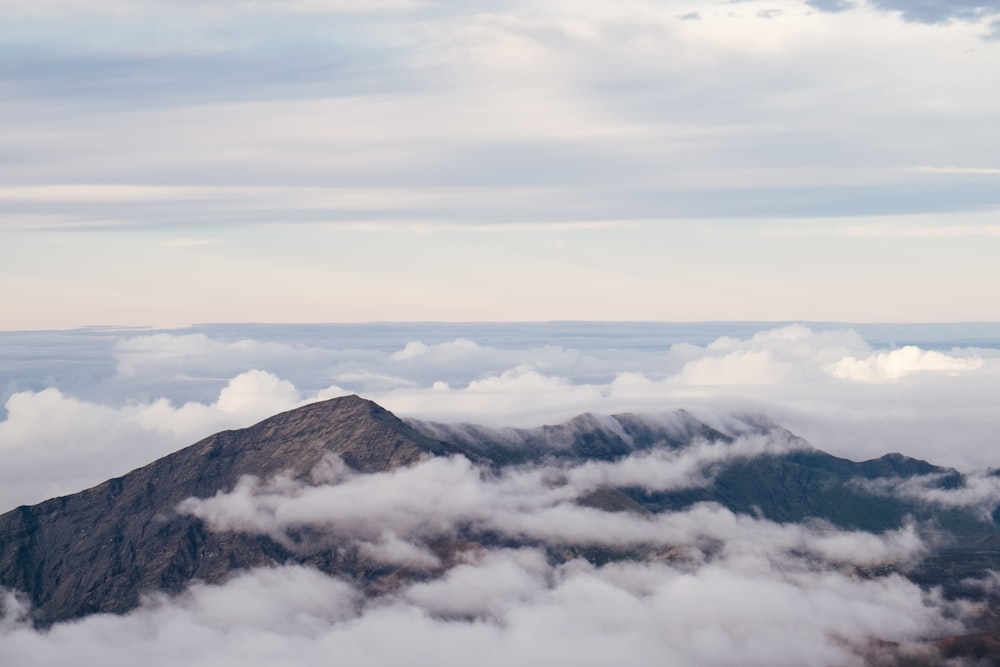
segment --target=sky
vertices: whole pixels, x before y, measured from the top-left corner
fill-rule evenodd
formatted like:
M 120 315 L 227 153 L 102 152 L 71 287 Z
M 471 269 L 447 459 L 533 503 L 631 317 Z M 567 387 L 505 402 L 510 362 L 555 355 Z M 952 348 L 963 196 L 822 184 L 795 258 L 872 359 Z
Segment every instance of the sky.
M 447 2 L 412 0 L 271 0 L 32 2 L 2 1 L 0 35 L 0 281 L 0 330 L 62 329 L 93 325 L 164 326 L 200 322 L 542 321 L 554 320 L 755 321 L 997 321 L 1000 166 L 995 120 L 1000 112 L 1000 4 L 993 1 L 785 0 L 710 3 L 678 0 Z

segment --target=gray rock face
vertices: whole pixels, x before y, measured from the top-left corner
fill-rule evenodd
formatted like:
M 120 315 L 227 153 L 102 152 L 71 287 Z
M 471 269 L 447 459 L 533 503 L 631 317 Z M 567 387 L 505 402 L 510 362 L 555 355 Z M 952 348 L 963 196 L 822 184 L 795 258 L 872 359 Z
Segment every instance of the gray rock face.
M 176 505 L 187 497 L 206 497 L 231 490 L 243 475 L 269 477 L 286 471 L 295 477 L 304 478 L 323 457 L 334 453 L 359 472 L 377 472 L 413 463 L 423 457 L 451 452 L 450 447 L 418 433 L 374 403 L 352 395 L 310 405 L 277 415 L 247 429 L 221 432 L 155 462 L 80 493 L 21 507 L 0 516 L 0 586 L 27 593 L 34 607 L 34 619 L 40 626 L 96 612 L 124 612 L 136 606 L 142 593 L 182 590 L 193 578 L 216 583 L 233 570 L 271 563 L 304 560 L 303 554 L 294 554 L 265 536 L 209 532 L 199 519 L 176 513 Z M 327 569 L 337 569 L 364 576 L 369 563 L 352 561 L 353 555 L 330 553 L 309 555 Z

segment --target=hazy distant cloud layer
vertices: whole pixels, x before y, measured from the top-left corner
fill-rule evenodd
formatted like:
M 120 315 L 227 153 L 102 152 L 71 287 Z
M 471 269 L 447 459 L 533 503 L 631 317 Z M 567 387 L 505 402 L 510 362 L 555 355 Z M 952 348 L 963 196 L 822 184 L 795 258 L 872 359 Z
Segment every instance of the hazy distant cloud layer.
M 586 411 L 602 414 L 631 411 L 656 415 L 681 407 L 728 433 L 739 427 L 730 414 L 760 412 L 831 453 L 856 459 L 873 458 L 893 450 L 964 469 L 1000 465 L 992 445 L 1000 409 L 1000 359 L 990 327 L 910 328 L 870 330 L 884 342 L 875 342 L 844 326 L 566 324 L 542 325 L 351 325 L 324 327 L 206 327 L 201 330 L 147 333 L 122 331 L 8 335 L 8 350 L 21 350 L 3 367 L 5 416 L 0 423 L 0 450 L 6 462 L 0 475 L 0 505 L 8 507 L 78 490 L 126 471 L 219 430 L 244 426 L 302 403 L 354 392 L 372 399 L 404 417 L 502 427 L 557 423 Z M 909 334 L 916 344 L 893 345 Z

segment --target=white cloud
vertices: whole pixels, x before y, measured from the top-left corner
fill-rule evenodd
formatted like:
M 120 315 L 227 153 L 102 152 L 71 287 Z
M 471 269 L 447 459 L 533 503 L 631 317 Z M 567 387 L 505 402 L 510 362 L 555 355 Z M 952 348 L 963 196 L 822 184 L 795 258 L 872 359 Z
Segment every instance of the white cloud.
M 538 591 L 546 587 L 546 580 L 552 571 L 541 550 L 522 549 L 515 550 L 489 551 L 471 554 L 468 561 L 451 568 L 440 578 L 428 583 L 418 583 L 408 588 L 403 595 L 404 599 L 415 604 L 436 616 L 459 619 L 482 617 L 500 618 L 511 608 L 536 596 Z
M 682 667 L 703 665 L 792 666 L 811 664 L 823 667 L 861 662 L 857 653 L 871 636 L 902 641 L 960 631 L 959 621 L 946 617 L 957 610 L 898 577 L 865 580 L 838 573 L 816 574 L 795 567 L 754 569 L 737 562 L 722 562 L 691 572 L 666 565 L 627 563 L 598 568 L 576 561 L 554 568 L 530 550 L 488 553 L 455 568 L 439 581 L 406 587 L 396 595 L 362 604 L 350 585 L 295 566 L 251 571 L 222 586 L 196 586 L 174 600 L 154 600 L 127 616 L 94 616 L 40 633 L 20 624 L 8 623 L 0 632 L 0 654 L 13 663 L 27 667 L 51 666 L 77 660 L 114 666 L 141 663 L 149 665 L 297 664 L 327 660 L 331 655 L 346 663 L 378 666 L 419 663 L 458 667 L 473 662 L 489 667 L 508 665 L 598 666 L 620 661 L 642 666 L 668 663 Z M 466 614 L 476 616 L 476 620 L 450 620 Z
M 693 487 L 708 483 L 707 466 L 733 457 L 753 457 L 802 445 L 779 438 L 775 443 L 759 435 L 727 444 L 697 444 L 689 451 L 633 455 L 617 462 L 564 468 L 556 466 L 515 469 L 496 476 L 476 468 L 465 457 L 435 458 L 393 472 L 348 476 L 333 483 L 310 486 L 281 477 L 266 481 L 245 477 L 232 492 L 203 499 L 189 498 L 179 505 L 179 511 L 199 517 L 215 530 L 266 534 L 294 548 L 288 531 L 303 527 L 314 528 L 337 539 L 358 539 L 369 542 L 401 539 L 419 545 L 438 538 L 482 531 L 556 544 L 602 545 L 620 548 L 654 545 L 663 548 L 688 545 L 695 549 L 706 540 L 723 542 L 723 552 L 732 555 L 755 553 L 764 546 L 772 558 L 793 550 L 836 561 L 865 564 L 913 559 L 924 549 L 912 526 L 879 536 L 835 530 L 826 526 L 782 525 L 737 515 L 715 504 L 698 505 L 686 511 L 649 516 L 630 513 L 609 513 L 575 503 L 590 491 L 609 485 L 638 486 L 660 491 Z
M 1000 168 L 984 167 L 939 167 L 925 166 L 923 167 L 915 167 L 910 170 L 921 173 L 944 174 L 953 174 L 960 175 L 964 174 L 983 175 L 992 175 L 990 176 L 1000 175 Z
M 784 381 L 787 370 L 786 365 L 780 362 L 776 362 L 768 351 L 753 351 L 751 352 L 734 352 L 727 355 L 706 357 L 687 363 L 677 378 L 683 385 L 755 385 L 780 384 Z
M 299 393 L 290 382 L 260 370 L 251 370 L 231 378 L 211 404 L 188 402 L 176 407 L 166 398 L 114 408 L 77 399 L 51 388 L 38 392 L 27 391 L 14 393 L 6 402 L 7 416 L 0 424 L 0 451 L 7 461 L 0 474 L 0 507 L 7 508 L 77 491 L 147 463 L 220 430 L 248 426 L 257 421 L 300 404 Z
M 627 513 L 606 513 L 568 506 L 564 489 L 545 490 L 562 471 L 517 471 L 501 479 L 478 475 L 465 461 L 438 459 L 384 475 L 354 475 L 340 468 L 325 487 L 308 488 L 284 478 L 261 484 L 243 483 L 237 492 L 188 506 L 213 510 L 208 520 L 217 526 L 224 510 L 245 529 L 267 528 L 278 522 L 303 522 L 339 539 L 362 536 L 362 549 L 389 562 L 428 568 L 432 575 L 367 600 L 349 584 L 302 567 L 290 566 L 244 572 L 222 586 L 196 584 L 175 599 L 155 596 L 127 616 L 93 616 L 38 632 L 19 619 L 20 605 L 7 596 L 0 628 L 0 655 L 19 665 L 56 665 L 72 658 L 112 665 L 133 663 L 215 665 L 235 660 L 244 665 L 309 662 L 331 654 L 346 662 L 376 665 L 415 662 L 441 664 L 605 665 L 611 659 L 631 664 L 722 665 L 842 665 L 858 661 L 870 640 L 909 641 L 957 633 L 975 610 L 924 591 L 899 576 L 859 578 L 837 564 L 898 562 L 919 555 L 923 546 L 911 527 L 882 535 L 838 531 L 825 526 L 779 525 L 704 505 L 650 520 Z M 638 539 L 672 548 L 651 562 L 624 561 L 597 567 L 576 558 L 554 565 L 540 548 L 496 549 L 473 547 L 443 569 L 420 541 L 463 516 L 476 515 L 485 527 L 556 544 L 581 539 L 622 546 L 622 539 Z
M 219 409 L 227 413 L 245 413 L 262 414 L 267 416 L 286 409 L 296 404 L 299 400 L 298 392 L 289 381 L 281 379 L 270 373 L 257 370 L 251 370 L 232 379 L 220 393 L 215 405 Z
M 868 480 L 855 480 L 855 484 L 871 492 L 897 496 L 911 500 L 916 500 L 948 507 L 959 507 L 976 509 L 986 521 L 992 521 L 992 515 L 1000 506 L 1000 475 L 995 471 L 975 471 L 965 475 L 960 485 L 946 484 L 949 473 L 934 474 L 905 478 L 887 478 Z
M 934 351 L 924 351 L 915 346 L 905 346 L 890 352 L 883 352 L 861 359 L 851 356 L 846 357 L 827 367 L 827 371 L 835 378 L 857 382 L 874 383 L 896 382 L 909 375 L 917 373 L 942 373 L 955 374 L 977 370 L 983 366 L 983 360 L 979 358 L 960 358 Z
M 717 461 L 803 446 L 795 439 L 762 435 L 730 413 L 752 401 L 778 423 L 810 436 L 816 446 L 847 442 L 837 453 L 883 453 L 891 448 L 937 460 L 947 453 L 990 462 L 997 414 L 997 354 L 990 349 L 906 350 L 866 340 L 854 332 L 793 326 L 674 345 L 645 338 L 634 348 L 612 349 L 554 337 L 550 346 L 463 334 L 428 337 L 406 331 L 389 340 L 372 335 L 369 349 L 316 334 L 309 345 L 200 334 L 138 336 L 99 358 L 119 368 L 106 387 L 143 380 L 164 390 L 157 399 L 120 404 L 76 397 L 56 389 L 12 392 L 0 430 L 3 493 L 10 499 L 41 499 L 51 487 L 96 482 L 222 428 L 237 427 L 319 396 L 345 393 L 322 378 L 382 384 L 368 397 L 421 418 L 450 417 L 512 425 L 552 422 L 584 410 L 653 412 L 683 407 L 723 431 L 743 434 L 732 443 L 702 443 L 603 462 L 486 472 L 459 458 L 432 459 L 392 473 L 359 476 L 331 459 L 308 486 L 288 479 L 244 480 L 232 493 L 184 503 L 216 529 L 269 533 L 294 547 L 297 529 L 354 545 L 368 559 L 419 573 L 419 579 L 371 600 L 346 583 L 300 567 L 254 570 L 220 586 L 195 585 L 176 599 L 154 598 L 126 617 L 95 616 L 39 634 L 19 620 L 19 603 L 6 596 L 0 630 L 0 657 L 14 665 L 56 665 L 72 660 L 108 664 L 275 664 L 327 659 L 376 665 L 418 661 L 439 664 L 607 664 L 609 659 L 637 664 L 841 665 L 855 663 L 871 637 L 904 642 L 958 633 L 975 610 L 943 599 L 896 576 L 861 578 L 851 573 L 859 566 L 915 562 L 926 548 L 912 525 L 878 535 L 814 524 L 781 525 L 705 504 L 655 516 L 582 507 L 574 500 L 606 485 L 678 490 L 703 484 Z M 477 531 L 566 550 L 570 545 L 627 546 L 658 556 L 653 563 L 624 562 L 598 567 L 576 560 L 553 565 L 540 549 L 492 549 L 470 546 L 452 561 L 441 556 L 439 539 Z M 998 499 L 994 477 L 973 475 L 965 489 L 938 490 L 929 479 L 886 490 L 945 504 L 987 508 Z M 848 357 L 888 377 L 891 359 L 906 371 L 897 382 L 845 382 L 827 370 Z M 222 371 L 211 400 L 177 401 L 178 376 L 205 378 Z M 251 362 L 267 358 L 267 371 Z
M 636 329 L 638 343 L 618 348 L 598 337 L 596 344 L 571 332 L 518 339 L 482 328 L 482 340 L 473 332 L 453 335 L 449 326 L 422 341 L 418 324 L 414 329 L 388 333 L 315 334 L 306 340 L 284 333 L 275 339 L 200 332 L 129 335 L 103 349 L 75 348 L 77 337 L 71 333 L 53 343 L 62 355 L 92 355 L 78 360 L 79 368 L 47 390 L 10 390 L 6 418 L 0 422 L 0 448 L 5 451 L 3 504 L 34 501 L 102 481 L 222 429 L 243 426 L 307 401 L 357 392 L 404 417 L 505 427 L 559 423 L 581 413 L 639 412 L 653 415 L 684 407 L 709 424 L 724 424 L 729 413 L 760 412 L 831 453 L 856 459 L 871 458 L 896 450 L 940 464 L 962 467 L 1000 466 L 989 443 L 1000 415 L 1000 355 L 988 348 L 959 348 L 947 352 L 912 346 L 874 346 L 854 331 L 794 325 L 739 336 L 723 335 L 699 344 L 660 342 Z M 48 364 L 24 384 L 37 387 L 59 367 Z M 16 361 L 4 371 L 15 381 L 33 361 Z M 42 357 L 48 352 L 26 348 L 26 354 Z M 629 325 L 621 325 L 623 340 L 629 340 Z

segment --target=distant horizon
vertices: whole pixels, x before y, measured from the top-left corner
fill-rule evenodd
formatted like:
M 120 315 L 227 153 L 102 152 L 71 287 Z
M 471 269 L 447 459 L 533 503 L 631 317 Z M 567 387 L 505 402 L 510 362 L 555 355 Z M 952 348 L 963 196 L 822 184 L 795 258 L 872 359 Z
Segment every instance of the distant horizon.
M 105 323 L 85 324 L 53 328 L 31 327 L 0 327 L 0 332 L 68 332 L 93 330 L 122 331 L 176 330 L 203 327 L 228 326 L 314 326 L 413 325 L 512 325 L 581 324 L 609 324 L 694 325 L 704 324 L 723 325 L 773 325 L 777 326 L 795 324 L 812 325 L 907 326 L 985 326 L 1000 325 L 1000 319 L 994 320 L 849 320 L 788 318 L 784 319 L 601 319 L 571 318 L 563 319 L 508 320 L 504 319 L 450 320 L 393 319 L 371 320 L 261 320 L 205 321 L 163 324 L 123 324 Z

